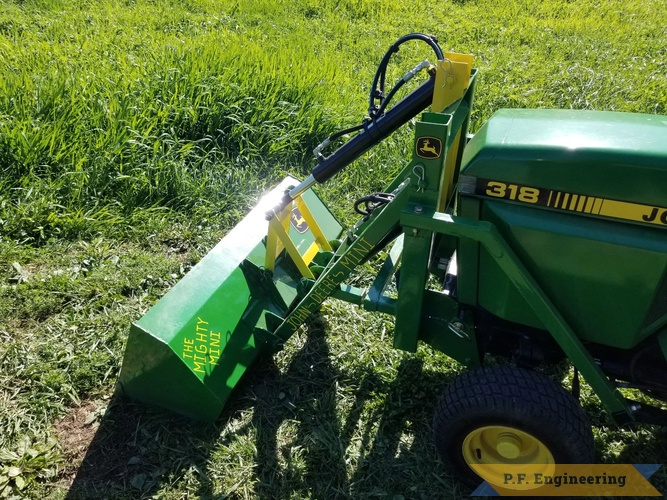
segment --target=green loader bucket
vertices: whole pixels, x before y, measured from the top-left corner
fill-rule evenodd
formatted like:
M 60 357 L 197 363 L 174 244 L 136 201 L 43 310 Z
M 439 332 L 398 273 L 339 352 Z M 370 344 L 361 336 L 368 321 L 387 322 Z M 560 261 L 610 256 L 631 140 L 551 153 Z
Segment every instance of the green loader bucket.
M 258 356 L 267 351 L 266 330 L 272 331 L 285 315 L 290 305 L 297 296 L 296 288 L 302 276 L 284 251 L 279 255 L 272 275 L 264 270 L 267 229 L 266 212 L 277 204 L 288 187 L 298 184 L 298 180 L 288 177 L 274 189 L 175 286 L 138 321 L 131 326 L 118 385 L 120 393 L 142 402 L 159 406 L 201 420 L 211 421 L 217 418 L 230 394 L 247 369 Z M 314 192 L 308 190 L 302 196 L 327 239 L 338 238 L 342 228 Z M 316 240 L 312 232 L 302 224 L 295 223 L 299 218 L 295 216 L 288 231 L 291 239 L 302 253 Z

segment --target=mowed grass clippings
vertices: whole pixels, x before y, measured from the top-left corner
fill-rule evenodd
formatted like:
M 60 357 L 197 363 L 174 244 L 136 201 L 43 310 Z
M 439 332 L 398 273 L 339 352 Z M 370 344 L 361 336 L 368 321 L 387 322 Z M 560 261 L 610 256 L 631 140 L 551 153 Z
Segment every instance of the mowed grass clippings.
M 473 53 L 480 73 L 473 119 L 474 131 L 501 107 L 550 107 L 667 113 L 666 6 L 662 1 L 439 2 L 371 0 L 339 1 L 133 1 L 65 2 L 56 0 L 0 1 L 0 496 L 92 498 L 334 498 L 338 497 L 453 498 L 468 494 L 438 461 L 430 435 L 432 412 L 441 388 L 461 369 L 442 354 L 423 347 L 414 355 L 392 350 L 392 319 L 332 301 L 289 342 L 285 350 L 251 371 L 216 424 L 203 425 L 112 396 L 129 326 L 186 273 L 252 207 L 260 195 L 288 173 L 304 178 L 313 166 L 310 150 L 331 132 L 360 122 L 366 111 L 367 93 L 377 64 L 390 43 L 412 30 L 436 34 L 444 48 Z M 352 223 L 355 198 L 382 189 L 412 154 L 412 128 L 406 126 L 318 191 L 341 220 Z M 663 463 L 667 454 L 667 441 L 661 430 L 645 426 L 623 431 L 611 425 L 595 396 L 584 386 L 582 402 L 593 423 L 599 460 L 620 463 Z M 432 52 L 415 42 L 393 56 L 388 76 L 391 83 Z M 653 483 L 667 492 L 667 473 L 661 469 Z M 365 265 L 354 279 L 367 283 L 374 269 Z

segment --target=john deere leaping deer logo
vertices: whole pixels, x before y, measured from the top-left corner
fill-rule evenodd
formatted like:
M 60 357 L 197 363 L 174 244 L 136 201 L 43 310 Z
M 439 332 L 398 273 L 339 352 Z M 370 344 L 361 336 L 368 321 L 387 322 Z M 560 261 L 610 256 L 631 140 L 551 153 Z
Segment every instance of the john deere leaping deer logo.
M 295 207 L 292 211 L 290 218 L 291 224 L 296 230 L 299 234 L 303 234 L 309 229 L 307 224 L 299 209 Z
M 442 143 L 440 139 L 432 137 L 422 137 L 417 139 L 416 144 L 416 152 L 417 156 L 426 159 L 436 159 L 440 157 L 442 152 Z

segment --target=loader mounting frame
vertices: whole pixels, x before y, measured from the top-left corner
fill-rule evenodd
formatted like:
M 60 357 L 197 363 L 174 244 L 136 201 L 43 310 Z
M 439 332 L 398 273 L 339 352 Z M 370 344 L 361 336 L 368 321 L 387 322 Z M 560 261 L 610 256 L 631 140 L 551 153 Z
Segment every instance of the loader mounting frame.
M 510 279 L 567 357 L 598 395 L 603 405 L 617 423 L 624 424 L 635 420 L 633 409 L 603 372 L 572 329 L 493 224 L 461 216 L 453 216 L 444 211 L 455 202 L 452 194 L 458 173 L 457 166 L 467 137 L 477 72 L 473 70 L 464 96 L 450 104 L 440 113 L 424 113 L 421 121 L 416 123 L 415 144 L 419 146 L 421 137 L 440 142 L 442 150 L 436 158 L 426 158 L 415 152 L 413 158 L 387 190 L 395 195 L 387 205 L 368 216 L 348 231 L 340 246 L 318 279 L 305 278 L 307 292 L 291 309 L 283 321 L 271 334 L 286 341 L 327 298 L 332 297 L 395 316 L 394 347 L 414 352 L 420 339 L 470 368 L 482 365 L 473 325 L 468 311 L 475 303 L 472 299 L 466 305 L 465 296 L 454 299 L 439 291 L 429 290 L 427 280 L 432 246 L 436 238 L 446 237 L 454 249 L 460 244 L 484 247 Z M 387 236 L 399 228 L 400 232 L 371 287 L 363 289 L 344 283 L 352 271 L 387 244 Z M 384 293 L 400 262 L 399 299 Z

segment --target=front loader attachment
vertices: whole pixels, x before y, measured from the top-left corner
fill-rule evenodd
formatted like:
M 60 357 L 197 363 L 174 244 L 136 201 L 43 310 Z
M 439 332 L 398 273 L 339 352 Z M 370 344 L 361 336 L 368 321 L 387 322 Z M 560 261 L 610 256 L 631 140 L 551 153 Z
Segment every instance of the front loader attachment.
M 260 354 L 277 350 L 279 339 L 268 333 L 281 322 L 297 295 L 297 286 L 303 275 L 297 264 L 303 266 L 304 259 L 287 257 L 290 251 L 308 256 L 314 254 L 313 247 L 328 245 L 327 240 L 337 238 L 342 228 L 313 191 L 306 191 L 296 205 L 288 208 L 277 230 L 287 233 L 290 249 L 267 234 L 266 213 L 281 200 L 286 189 L 299 182 L 288 176 L 274 189 L 174 287 L 138 321 L 131 326 L 119 380 L 119 391 L 123 394 L 146 403 L 157 405 L 197 419 L 212 421 L 219 415 L 226 400 L 246 370 Z
M 153 308 L 131 328 L 119 381 L 120 392 L 133 398 L 203 420 L 214 420 L 245 371 L 260 354 L 275 352 L 330 295 L 383 312 L 396 313 L 396 300 L 382 294 L 396 267 L 390 264 L 368 292 L 343 283 L 354 269 L 384 247 L 401 232 L 401 215 L 409 203 L 422 208 L 438 198 L 440 191 L 450 194 L 466 133 L 472 96 L 471 58 L 467 55 L 444 54 L 432 36 L 410 33 L 393 44 L 378 68 L 370 98 L 369 115 L 360 125 L 333 134 L 314 149 L 318 164 L 302 183 L 288 177 L 276 188 Z M 329 241 L 337 239 L 343 229 L 310 188 L 324 182 L 431 105 L 432 125 L 420 126 L 412 161 L 377 200 L 367 205 L 363 217 L 333 248 Z M 424 60 L 413 68 L 385 94 L 385 72 L 388 59 L 405 41 L 422 40 L 434 49 L 438 60 L 437 67 Z M 397 317 L 397 331 L 405 333 L 395 346 L 410 349 L 417 343 L 424 283 L 398 294 L 414 297 Z M 426 261 L 431 239 L 412 232 L 403 239 L 419 240 L 419 254 L 414 260 L 409 251 L 403 255 L 403 276 L 415 273 L 425 279 Z M 387 106 L 401 86 L 424 69 L 429 78 L 387 110 Z M 326 157 L 321 151 L 342 136 L 359 131 Z M 438 176 L 443 164 L 449 165 L 448 176 Z M 439 180 L 428 185 L 425 181 L 427 175 Z M 442 116 L 445 109 L 455 114 Z M 375 195 L 361 199 L 376 200 Z

